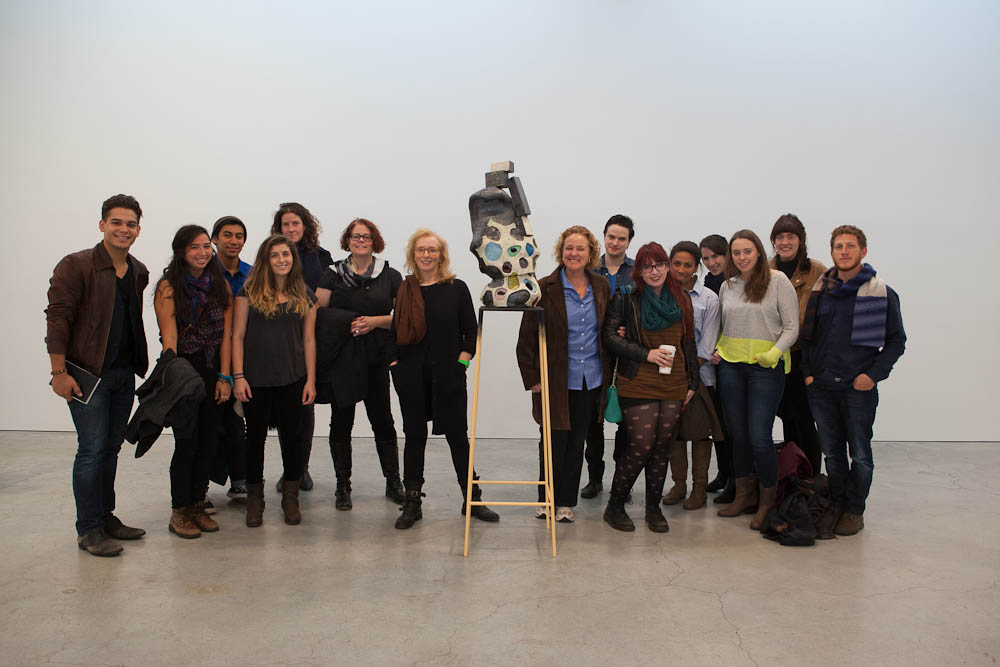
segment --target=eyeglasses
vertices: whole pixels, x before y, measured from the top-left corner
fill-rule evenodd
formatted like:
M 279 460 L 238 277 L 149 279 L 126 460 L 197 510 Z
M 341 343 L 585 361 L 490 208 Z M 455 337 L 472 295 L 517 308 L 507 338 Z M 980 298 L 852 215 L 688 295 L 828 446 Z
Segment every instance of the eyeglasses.
M 668 267 L 668 262 L 659 262 L 654 264 L 643 265 L 641 268 L 641 272 L 644 276 L 650 273 L 655 269 L 658 273 L 662 273 L 666 271 Z
M 352 233 L 349 238 L 354 241 L 360 241 L 369 242 L 373 239 L 371 234 L 366 234 Z
M 440 250 L 437 248 L 416 248 L 413 252 L 417 255 L 424 255 L 435 256 L 439 254 Z

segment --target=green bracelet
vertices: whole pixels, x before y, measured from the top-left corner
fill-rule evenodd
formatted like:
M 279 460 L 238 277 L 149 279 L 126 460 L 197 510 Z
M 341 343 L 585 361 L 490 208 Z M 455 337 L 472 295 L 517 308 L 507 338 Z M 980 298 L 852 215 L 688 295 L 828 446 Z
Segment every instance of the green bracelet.
M 223 380 L 227 382 L 232 386 L 234 382 L 232 377 L 230 376 L 225 375 L 221 373 L 217 373 L 217 377 L 221 380 Z
M 458 359 L 458 363 L 461 364 L 467 368 L 470 366 L 470 362 L 468 360 Z

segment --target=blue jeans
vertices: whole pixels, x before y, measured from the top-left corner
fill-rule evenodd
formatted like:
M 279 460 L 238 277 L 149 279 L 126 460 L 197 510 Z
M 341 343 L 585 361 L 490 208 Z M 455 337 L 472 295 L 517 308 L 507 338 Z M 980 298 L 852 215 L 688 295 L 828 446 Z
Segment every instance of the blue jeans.
M 115 494 L 114 487 L 118 457 L 133 403 L 135 384 L 135 371 L 131 367 L 106 370 L 101 376 L 101 381 L 87 406 L 75 400 L 68 404 L 78 436 L 78 448 L 73 467 L 73 488 L 77 511 L 76 529 L 79 535 L 102 525 L 104 519 L 115 510 Z
M 718 384 L 722 399 L 728 436 L 733 448 L 734 475 L 739 479 L 753 473 L 755 463 L 761 487 L 774 487 L 777 482 L 777 457 L 772 434 L 774 421 L 784 390 L 785 383 L 784 362 L 780 361 L 776 368 L 770 369 L 756 364 L 727 362 L 723 359 L 718 366 Z
M 810 407 L 817 426 L 820 444 L 824 454 L 832 499 L 837 506 L 848 513 L 859 515 L 863 514 L 873 478 L 873 454 L 871 445 L 878 398 L 877 387 L 867 391 L 859 391 L 852 388 L 831 390 L 819 386 L 815 381 L 807 389 Z M 852 461 L 848 465 L 848 450 Z

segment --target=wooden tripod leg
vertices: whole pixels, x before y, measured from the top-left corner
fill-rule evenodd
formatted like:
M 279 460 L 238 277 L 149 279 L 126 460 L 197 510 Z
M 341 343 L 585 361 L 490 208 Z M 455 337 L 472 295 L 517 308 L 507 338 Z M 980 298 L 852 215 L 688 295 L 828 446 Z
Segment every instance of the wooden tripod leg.
M 539 322 L 539 353 L 541 385 L 543 440 L 544 463 L 545 467 L 547 526 L 551 523 L 552 555 L 554 559 L 557 555 L 553 468 L 552 461 L 550 400 L 546 334 L 544 323 Z
M 481 313 L 477 332 L 473 387 L 473 397 L 470 430 L 470 438 L 469 461 L 467 475 L 467 481 L 465 497 L 465 525 L 464 556 L 468 557 L 469 547 L 470 525 L 472 513 L 471 505 L 474 476 L 474 463 L 478 409 L 479 387 L 483 332 L 483 322 Z

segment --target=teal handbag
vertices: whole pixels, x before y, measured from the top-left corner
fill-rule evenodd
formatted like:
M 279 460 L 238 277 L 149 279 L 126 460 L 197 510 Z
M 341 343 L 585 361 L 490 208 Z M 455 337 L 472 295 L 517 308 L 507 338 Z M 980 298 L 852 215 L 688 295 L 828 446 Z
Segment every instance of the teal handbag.
M 616 385 L 617 365 L 617 360 L 616 358 L 612 382 L 610 386 L 607 388 L 606 401 L 604 416 L 605 421 L 612 423 L 620 423 L 623 417 L 621 409 Z

